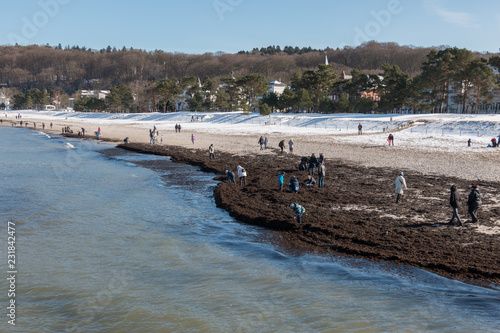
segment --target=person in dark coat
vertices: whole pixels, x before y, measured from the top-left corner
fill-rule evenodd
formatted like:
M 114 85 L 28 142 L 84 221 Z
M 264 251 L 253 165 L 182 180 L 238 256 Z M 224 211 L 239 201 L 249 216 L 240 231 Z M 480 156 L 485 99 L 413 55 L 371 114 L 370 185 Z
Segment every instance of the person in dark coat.
M 285 143 L 284 140 L 281 140 L 279 143 L 279 148 L 281 149 L 281 153 L 283 153 L 285 147 Z
M 310 175 L 314 175 L 314 170 L 316 167 L 318 163 L 317 159 L 314 153 L 312 153 L 311 157 L 309 159 L 308 172 Z
M 458 227 L 463 225 L 460 218 L 458 214 L 458 210 L 460 201 L 460 198 L 457 189 L 455 185 L 452 185 L 450 191 L 451 191 L 450 196 L 450 205 L 453 209 L 453 215 L 449 223 L 450 224 L 454 224 L 453 222 L 455 218 L 457 219 L 457 223 Z
M 295 193 L 297 193 L 299 190 L 299 183 L 296 177 L 294 176 L 292 176 L 289 183 L 289 188 L 290 192 Z
M 226 174 L 228 178 L 227 178 L 230 183 L 232 182 L 232 183 L 236 184 L 235 180 L 235 176 L 234 172 L 233 172 L 230 170 L 225 170 L 225 174 Z
M 471 187 L 471 191 L 469 195 L 467 203 L 468 207 L 468 211 L 470 215 L 472 220 L 471 223 L 476 223 L 478 220 L 477 212 L 482 203 L 478 185 L 474 185 Z
M 264 140 L 265 139 L 261 136 L 258 141 L 258 143 L 260 146 L 260 150 L 263 150 Z

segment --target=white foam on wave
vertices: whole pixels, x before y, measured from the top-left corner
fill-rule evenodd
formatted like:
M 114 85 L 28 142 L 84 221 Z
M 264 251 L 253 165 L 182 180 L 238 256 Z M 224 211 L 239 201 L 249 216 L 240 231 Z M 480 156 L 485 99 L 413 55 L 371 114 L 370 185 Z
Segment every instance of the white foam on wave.
M 37 133 L 45 136 L 48 138 L 50 138 L 52 137 L 48 134 L 44 132 L 40 131 Z
M 65 146 L 67 149 L 78 149 L 70 143 L 66 143 Z

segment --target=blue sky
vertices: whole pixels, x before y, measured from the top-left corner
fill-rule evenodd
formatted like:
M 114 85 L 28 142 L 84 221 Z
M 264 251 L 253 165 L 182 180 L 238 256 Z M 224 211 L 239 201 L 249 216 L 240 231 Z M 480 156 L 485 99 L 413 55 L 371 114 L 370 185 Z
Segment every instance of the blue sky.
M 294 0 L 144 0 L 140 1 L 82 0 L 24 0 L 20 1 L 3 1 L 0 25 L 0 45 L 21 44 L 77 45 L 98 49 L 110 46 L 139 48 L 150 51 L 158 49 L 166 51 L 196 54 L 220 51 L 230 53 L 271 45 L 323 48 L 332 47 L 356 46 L 365 41 L 395 42 L 401 45 L 428 46 L 448 45 L 481 52 L 498 52 L 500 47 L 500 1 L 482 0 L 471 1 L 459 0 L 368 0 L 341 1 L 315 0 L 302 1 Z

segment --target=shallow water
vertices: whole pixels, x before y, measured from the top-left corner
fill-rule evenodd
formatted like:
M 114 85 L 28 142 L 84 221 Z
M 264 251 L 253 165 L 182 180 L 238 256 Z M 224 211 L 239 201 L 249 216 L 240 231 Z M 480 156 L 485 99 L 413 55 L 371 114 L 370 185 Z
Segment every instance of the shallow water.
M 402 332 L 498 332 L 500 325 L 500 292 L 449 280 L 417 269 L 388 264 L 375 264 L 361 260 L 289 255 L 263 241 L 268 231 L 238 223 L 224 211 L 216 207 L 212 195 L 215 184 L 214 175 L 200 172 L 197 168 L 170 162 L 168 158 L 140 155 L 115 149 L 107 144 L 59 137 L 19 128 L 0 128 L 1 209 L 0 213 L 1 235 L 0 254 L 7 260 L 7 221 L 16 222 L 16 327 L 9 325 L 5 314 L 0 331 L 29 332 Z M 2 279 L 4 314 L 8 303 L 7 266 Z

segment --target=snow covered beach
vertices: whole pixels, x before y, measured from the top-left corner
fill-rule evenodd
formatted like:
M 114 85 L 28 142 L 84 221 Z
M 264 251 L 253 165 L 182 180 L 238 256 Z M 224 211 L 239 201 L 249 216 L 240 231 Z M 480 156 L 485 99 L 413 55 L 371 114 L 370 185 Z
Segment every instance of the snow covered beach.
M 41 129 L 41 122 L 45 123 L 47 130 L 52 121 L 54 132 L 61 132 L 62 127 L 69 126 L 76 132 L 82 127 L 86 129 L 87 136 L 91 136 L 100 126 L 103 138 L 122 140 L 128 136 L 131 142 L 149 142 L 149 130 L 155 126 L 159 133 L 159 139 L 165 144 L 199 148 L 214 144 L 216 150 L 240 154 L 260 153 L 257 142 L 260 136 L 267 136 L 271 147 L 276 148 L 280 140 L 294 139 L 294 154 L 308 156 L 312 153 L 324 153 L 327 159 L 334 157 L 357 164 L 376 167 L 392 167 L 427 174 L 454 176 L 476 182 L 481 180 L 498 181 L 500 173 L 500 165 L 498 161 L 500 150 L 487 147 L 494 137 L 498 139 L 500 132 L 500 115 L 484 115 L 428 114 L 406 115 L 324 114 L 273 114 L 267 117 L 252 113 L 248 115 L 241 113 L 196 113 L 192 112 L 132 114 L 65 112 L 8 111 L 3 119 L 9 121 L 28 121 L 28 127 L 32 127 L 34 122 L 38 123 L 37 129 Z M 387 141 L 389 132 L 395 136 L 395 147 L 389 147 Z M 174 124 L 182 125 L 181 134 L 175 133 Z M 360 122 L 363 127 L 363 135 L 357 135 Z M 196 140 L 193 146 L 190 136 L 194 132 Z M 19 114 L 23 117 L 19 120 L 14 117 Z M 466 145 L 471 138 L 471 146 Z

